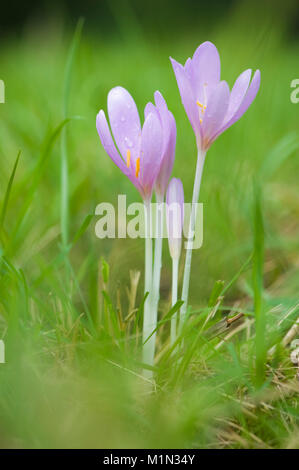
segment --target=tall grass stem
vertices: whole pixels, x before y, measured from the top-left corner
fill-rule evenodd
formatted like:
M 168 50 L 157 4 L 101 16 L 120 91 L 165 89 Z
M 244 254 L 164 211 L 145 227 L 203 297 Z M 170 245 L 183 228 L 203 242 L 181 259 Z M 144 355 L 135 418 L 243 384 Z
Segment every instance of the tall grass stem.
M 68 164 L 67 141 L 67 130 L 64 126 L 61 132 L 61 156 L 60 177 L 61 189 L 60 212 L 61 237 L 63 250 L 67 248 L 69 235 L 69 185 Z M 84 21 L 81 17 L 77 24 L 73 39 L 69 50 L 66 64 L 64 84 L 63 99 L 63 118 L 66 119 L 68 115 L 69 101 L 71 81 L 73 65 L 76 52 L 80 41 Z

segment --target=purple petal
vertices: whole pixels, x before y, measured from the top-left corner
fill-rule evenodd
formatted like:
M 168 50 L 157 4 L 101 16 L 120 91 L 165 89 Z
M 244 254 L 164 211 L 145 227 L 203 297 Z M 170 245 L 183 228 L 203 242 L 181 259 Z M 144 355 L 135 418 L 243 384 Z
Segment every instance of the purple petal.
M 210 96 L 205 112 L 203 115 L 202 129 L 203 137 L 202 147 L 207 149 L 211 143 L 211 137 L 215 134 L 222 124 L 228 108 L 230 92 L 227 84 L 225 81 L 221 81 L 214 89 Z
M 158 110 L 162 125 L 164 138 L 163 136 L 164 143 L 163 146 L 163 151 L 164 153 L 168 144 L 171 129 L 170 128 L 170 122 L 169 111 L 165 100 L 162 95 L 159 91 L 156 91 L 154 95 L 155 99 L 155 102 L 157 110 Z
M 120 156 L 116 148 L 113 140 L 111 134 L 107 121 L 104 111 L 101 109 L 97 116 L 96 121 L 96 125 L 99 136 L 102 144 L 105 150 L 109 156 L 113 161 L 121 170 L 123 172 L 127 175 L 127 170 L 123 160 Z
M 181 180 L 176 178 L 172 178 L 170 182 L 167 190 L 166 201 L 166 217 L 168 233 L 169 249 L 172 257 L 177 258 L 180 256 L 183 226 L 184 220 L 184 195 L 183 186 Z
M 203 103 L 205 98 L 204 93 L 206 93 L 208 100 L 211 90 L 220 82 L 220 59 L 218 51 L 214 44 L 208 41 L 201 44 L 196 50 L 193 56 L 192 61 L 193 78 L 194 80 L 196 91 L 196 99 Z M 204 92 L 204 84 L 206 88 Z
M 148 103 L 145 108 L 145 118 L 151 113 L 157 115 L 161 123 L 163 134 L 163 144 L 161 166 L 156 180 L 155 189 L 159 195 L 164 196 L 173 166 L 175 152 L 176 134 L 176 126 L 174 118 L 171 112 L 169 111 L 165 100 L 160 92 L 156 91 L 154 95 L 156 107 L 152 103 Z
M 261 71 L 257 70 L 254 75 L 247 92 L 239 108 L 236 113 L 233 117 L 233 122 L 236 122 L 247 110 L 255 98 L 259 89 L 260 85 L 260 72 Z
M 184 68 L 186 74 L 191 82 L 193 81 L 194 77 L 193 70 L 193 66 L 192 59 L 190 58 L 188 58 L 185 63 Z M 190 84 L 192 85 L 196 83 L 194 82 Z M 194 92 L 196 91 L 194 87 Z
M 198 108 L 196 104 L 196 98 L 193 92 L 192 86 L 188 75 L 181 64 L 170 58 L 176 78 L 180 93 L 182 102 L 188 117 L 195 133 L 198 138 L 200 135 L 200 129 L 198 112 Z
M 233 116 L 239 108 L 241 103 L 243 100 L 247 91 L 250 81 L 252 71 L 249 69 L 245 71 L 237 78 L 231 91 L 228 109 L 227 114 L 225 118 L 225 122 L 228 122 Z
M 221 127 L 216 133 L 212 140 L 214 140 L 229 127 L 232 125 L 244 114 L 255 98 L 259 89 L 260 85 L 260 72 L 261 71 L 257 70 L 254 75 L 252 80 L 242 101 L 240 105 L 236 111 L 233 115 L 228 121 L 225 119 L 224 123 Z
M 101 109 L 97 116 L 96 121 L 96 125 L 99 136 L 102 144 L 105 150 L 109 156 L 112 160 L 118 167 L 131 181 L 142 195 L 142 189 L 140 183 L 136 178 L 132 170 L 132 167 L 128 168 L 119 154 L 118 150 L 117 150 L 113 140 L 111 134 L 106 118 L 104 111 Z
M 145 198 L 151 198 L 153 187 L 159 171 L 162 157 L 163 139 L 163 134 L 160 120 L 156 114 L 150 113 L 145 120 L 142 131 L 141 142 L 140 167 L 140 172 L 139 179 L 144 191 Z
M 153 103 L 149 102 L 148 102 L 145 107 L 144 112 L 144 118 L 146 119 L 149 114 L 151 113 L 159 115 L 158 114 L 158 112 L 156 108 Z
M 183 66 L 186 75 L 189 81 L 193 94 L 196 100 L 197 94 L 197 89 L 194 71 L 193 70 L 193 63 L 191 58 L 188 58 L 185 63 L 184 68 Z
M 118 147 L 123 157 L 126 159 L 127 151 L 130 150 L 132 160 L 134 161 L 138 158 L 140 151 L 140 144 L 141 130 L 139 114 L 135 103 L 128 91 L 121 87 L 115 87 L 108 93 L 108 113 L 112 132 Z
M 174 117 L 170 111 L 168 111 L 168 116 L 170 127 L 170 133 L 167 146 L 163 155 L 162 161 L 158 176 L 156 182 L 155 188 L 157 193 L 164 196 L 172 170 L 174 162 L 175 155 L 176 137 L 176 125 Z

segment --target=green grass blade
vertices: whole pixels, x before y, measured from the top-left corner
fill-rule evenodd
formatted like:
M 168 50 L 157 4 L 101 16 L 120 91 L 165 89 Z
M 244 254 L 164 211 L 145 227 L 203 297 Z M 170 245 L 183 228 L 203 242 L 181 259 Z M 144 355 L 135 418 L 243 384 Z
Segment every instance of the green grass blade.
M 15 175 L 21 153 L 21 150 L 19 150 L 11 175 L 9 179 L 8 185 L 6 190 L 3 204 L 0 217 L 0 231 L 2 231 L 3 227 L 9 199 L 11 190 Z
M 61 228 L 62 244 L 64 248 L 68 245 L 69 219 L 69 203 L 68 199 L 69 195 L 68 167 L 67 136 L 66 129 L 64 128 L 61 134 L 61 165 L 60 169 L 61 175 L 61 197 L 60 206 Z M 72 71 L 76 52 L 80 41 L 84 21 L 81 17 L 78 22 L 71 45 L 68 55 L 66 66 L 64 86 L 63 114 L 63 118 L 66 119 L 68 115 L 68 108 L 70 92 Z
M 86 216 L 82 224 L 79 228 L 74 237 L 71 243 L 71 245 L 75 245 L 77 241 L 78 241 L 88 228 L 91 221 L 94 216 L 90 214 Z
M 254 308 L 256 324 L 256 335 L 255 340 L 256 352 L 256 377 L 257 385 L 261 386 L 264 381 L 265 372 L 266 350 L 265 327 L 265 314 L 263 306 L 263 277 L 264 255 L 264 228 L 261 203 L 261 190 L 257 185 L 255 186 L 254 215 L 254 242 L 253 265 L 253 281 L 254 303 Z
M 175 304 L 169 311 L 162 320 L 160 320 L 157 324 L 157 326 L 152 332 L 146 339 L 143 344 L 147 343 L 147 342 L 152 336 L 160 327 L 162 325 L 170 321 L 172 316 L 178 311 L 183 304 L 184 303 L 182 300 L 178 300 Z

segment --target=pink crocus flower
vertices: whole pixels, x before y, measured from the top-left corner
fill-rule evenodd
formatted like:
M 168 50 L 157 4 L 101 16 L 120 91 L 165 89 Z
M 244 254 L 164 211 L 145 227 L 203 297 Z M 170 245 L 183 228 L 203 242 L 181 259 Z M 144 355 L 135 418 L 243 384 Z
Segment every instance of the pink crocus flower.
M 249 69 L 243 72 L 236 80 L 231 92 L 226 81 L 220 81 L 220 59 L 218 51 L 214 44 L 208 41 L 201 44 L 196 50 L 192 58 L 188 58 L 184 66 L 177 62 L 171 58 L 172 64 L 178 85 L 183 105 L 195 133 L 198 148 L 206 152 L 216 138 L 239 119 L 244 114 L 255 98 L 260 85 L 260 71 L 256 70 L 251 81 L 252 70 Z
M 208 41 L 201 44 L 196 50 L 192 58 L 188 58 L 184 66 L 170 58 L 172 64 L 180 92 L 182 102 L 195 134 L 198 151 L 198 155 L 195 173 L 192 201 L 192 207 L 189 224 L 188 239 L 192 243 L 187 249 L 185 261 L 182 292 L 182 299 L 184 303 L 181 308 L 181 320 L 185 318 L 187 308 L 193 243 L 192 238 L 194 233 L 196 213 L 195 205 L 198 201 L 202 174 L 206 153 L 217 137 L 238 120 L 246 111 L 256 97 L 260 84 L 260 71 L 256 70 L 251 81 L 252 73 L 250 69 L 243 72 L 237 79 L 231 91 L 226 81 L 220 81 L 220 61 L 219 54 L 215 45 Z
M 114 143 L 104 111 L 100 110 L 97 116 L 96 124 L 98 133 L 103 146 L 112 160 L 137 188 L 144 201 L 148 202 L 151 198 L 157 179 L 161 172 L 162 187 L 164 180 L 162 174 L 167 173 L 170 165 L 172 169 L 175 141 L 175 123 L 172 114 L 168 111 L 166 103 L 159 91 L 155 93 L 156 107 L 150 103 L 145 107 L 145 120 L 142 128 L 136 105 L 132 97 L 126 89 L 119 86 L 112 89 L 108 95 L 108 113 L 111 129 L 116 145 Z M 174 148 L 171 153 L 168 148 Z
M 147 104 L 145 110 L 145 116 L 151 113 L 159 117 L 163 131 L 163 140 L 162 159 L 159 172 L 155 184 L 156 204 L 156 225 L 154 259 L 152 290 L 152 303 L 151 307 L 152 315 L 152 326 L 157 323 L 158 306 L 159 300 L 160 283 L 162 260 L 162 251 L 163 213 L 163 203 L 168 183 L 172 170 L 175 156 L 176 134 L 176 125 L 175 120 L 172 114 L 168 109 L 166 102 L 160 92 L 156 91 L 154 95 L 155 105 L 151 103 Z M 147 342 L 148 354 L 151 363 L 153 361 L 156 339 L 156 331 Z
M 151 212 L 150 203 L 154 188 L 160 201 L 164 196 L 172 168 L 174 159 L 176 136 L 176 127 L 174 118 L 168 109 L 165 101 L 160 92 L 155 92 L 155 105 L 149 102 L 145 108 L 145 120 L 142 128 L 136 104 L 127 90 L 119 86 L 112 89 L 108 95 L 108 113 L 111 132 L 104 111 L 100 110 L 97 116 L 96 125 L 101 142 L 107 153 L 113 161 L 135 186 L 141 195 L 144 202 L 145 214 L 145 292 L 150 294 L 144 305 L 143 336 L 144 343 L 143 354 L 143 362 L 153 366 L 155 338 L 154 334 L 149 340 L 145 342 L 156 327 L 156 316 L 153 312 L 155 307 L 151 306 L 153 293 L 157 289 L 152 283 L 152 258 L 151 221 Z M 152 374 L 145 370 L 145 375 L 149 378 Z

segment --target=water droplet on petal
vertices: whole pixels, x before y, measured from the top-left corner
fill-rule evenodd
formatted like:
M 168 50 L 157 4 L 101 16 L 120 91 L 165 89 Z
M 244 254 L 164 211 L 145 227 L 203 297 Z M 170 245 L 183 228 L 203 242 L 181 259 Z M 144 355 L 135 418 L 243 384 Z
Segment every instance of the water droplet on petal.
M 125 120 L 125 116 L 121 116 L 120 120 L 121 120 L 122 123 L 125 122 L 126 118 Z
M 127 137 L 125 137 L 124 140 L 126 145 L 130 148 L 134 145 L 133 144 L 131 140 Z

